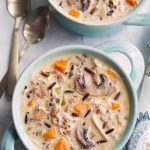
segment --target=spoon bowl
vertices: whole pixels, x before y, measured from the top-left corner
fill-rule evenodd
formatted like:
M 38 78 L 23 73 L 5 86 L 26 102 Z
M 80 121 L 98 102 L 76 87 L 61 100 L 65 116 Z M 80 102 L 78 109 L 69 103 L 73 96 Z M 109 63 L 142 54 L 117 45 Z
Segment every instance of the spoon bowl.
M 29 15 L 27 18 L 26 22 L 24 26 L 24 30 L 23 32 L 25 40 L 30 42 L 33 43 L 37 43 L 41 41 L 44 37 L 45 35 L 48 31 L 50 24 L 50 17 L 48 7 L 43 6 L 38 8 L 30 14 Z
M 32 0 L 9 0 L 5 1 L 7 2 L 7 7 L 8 11 L 12 17 L 16 17 L 14 18 L 18 17 L 22 16 L 22 17 L 26 15 L 29 11 L 31 6 L 31 2 L 30 1 Z
M 19 54 L 19 58 L 23 57 L 23 56 L 30 45 L 40 42 L 45 36 L 48 31 L 50 27 L 50 15 L 48 7 L 44 6 L 40 7 L 36 9 L 32 12 L 31 12 L 27 18 L 27 19 L 24 26 L 23 33 L 24 37 L 26 41 L 24 46 L 23 47 L 20 51 Z

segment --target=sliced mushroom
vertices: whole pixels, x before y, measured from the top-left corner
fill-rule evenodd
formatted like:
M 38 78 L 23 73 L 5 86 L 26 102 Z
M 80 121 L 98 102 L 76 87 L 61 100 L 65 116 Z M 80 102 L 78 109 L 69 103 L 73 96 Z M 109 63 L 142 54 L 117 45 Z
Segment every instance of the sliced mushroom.
M 77 138 L 81 144 L 82 144 L 84 148 L 88 149 L 95 146 L 96 145 L 94 141 L 91 141 L 89 137 L 88 136 L 88 129 L 86 128 L 81 124 L 77 127 Z
M 76 69 L 76 65 L 74 64 L 72 64 L 70 70 L 70 72 L 68 72 L 68 76 L 69 78 L 73 76 L 75 73 Z
M 73 91 L 68 91 L 64 93 L 62 102 L 62 106 L 64 106 L 69 103 L 73 103 L 75 101 L 75 97 L 74 96 Z
M 94 67 L 98 67 L 101 68 L 102 66 L 101 62 L 98 60 L 94 58 L 93 57 L 93 61 Z
M 52 124 L 53 124 L 58 127 L 65 128 L 66 128 L 66 126 L 64 122 L 64 120 L 61 116 L 61 115 L 57 113 L 56 115 L 52 116 L 51 121 L 52 119 Z
M 93 78 L 89 73 L 85 72 L 84 75 L 86 85 L 87 91 L 90 95 L 95 96 L 100 95 L 100 93 L 101 89 L 96 86 L 98 85 L 95 85 L 94 81 L 93 83 Z
M 101 74 L 99 75 L 100 81 L 98 85 L 99 88 L 102 87 L 107 80 L 107 76 L 103 74 Z
M 99 86 L 101 79 L 100 81 L 100 77 L 96 72 L 93 76 L 93 80 L 97 86 Z
M 86 67 L 83 69 L 92 75 L 95 75 L 95 71 L 94 71 L 91 69 L 87 67 Z
M 75 0 L 67 0 L 67 4 L 70 6 L 76 5 L 75 4 Z
M 89 75 L 89 73 L 85 71 L 84 74 L 85 83 L 85 87 L 86 87 L 83 92 L 86 93 L 88 92 L 91 96 L 95 95 L 99 95 L 100 93 L 99 89 L 98 91 L 97 88 L 94 83 L 92 77 L 90 73 Z
M 110 82 L 107 84 L 106 91 L 109 96 L 113 94 L 114 93 L 116 93 L 117 87 L 116 89 L 116 85 L 112 82 Z
M 30 118 L 30 122 L 32 122 L 43 126 L 44 124 L 42 120 L 40 119 Z
M 107 76 L 104 74 L 100 74 L 100 76 L 97 72 L 96 74 L 96 71 L 91 69 L 87 67 L 85 67 L 84 70 L 90 74 L 91 74 L 91 75 L 93 78 L 93 80 L 98 87 L 99 87 L 103 86 L 106 81 L 108 81 Z
M 79 92 L 84 95 L 87 93 L 88 93 L 92 96 L 96 96 L 100 95 L 100 88 L 97 87 L 93 81 L 93 78 L 91 74 L 86 71 L 85 70 L 83 75 L 81 79 L 81 76 L 80 78 L 78 77 L 75 81 L 76 87 L 78 91 Z
M 35 95 L 36 95 L 41 98 L 45 97 L 47 93 L 47 92 L 45 88 L 41 86 L 38 86 L 38 87 L 34 89 Z
M 83 11 L 83 12 L 87 10 L 89 8 L 90 4 L 90 0 L 81 0 L 81 11 Z
M 108 136 L 107 136 L 102 128 L 99 124 L 98 118 L 97 115 L 93 115 L 92 120 L 93 118 L 93 121 L 96 127 L 104 138 L 106 139 L 104 140 L 108 140 Z
M 86 88 L 85 87 L 85 81 L 84 76 L 80 75 L 78 75 L 77 80 L 77 86 L 78 86 L 82 89 Z
M 70 136 L 71 134 L 71 130 L 62 128 L 59 129 L 59 130 L 62 135 L 65 136 Z

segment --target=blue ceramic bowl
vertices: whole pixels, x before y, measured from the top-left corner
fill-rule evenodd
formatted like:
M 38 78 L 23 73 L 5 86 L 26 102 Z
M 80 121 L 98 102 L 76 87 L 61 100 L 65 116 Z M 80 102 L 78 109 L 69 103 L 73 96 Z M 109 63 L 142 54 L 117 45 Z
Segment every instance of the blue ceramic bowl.
M 16 86 L 13 97 L 12 108 L 13 119 L 16 130 L 18 134 L 18 135 L 27 149 L 35 150 L 37 149 L 35 145 L 31 142 L 27 135 L 25 131 L 22 123 L 20 119 L 20 110 L 21 112 L 20 104 L 21 100 L 20 99 L 20 95 L 25 84 L 28 79 L 32 74 L 34 70 L 35 70 L 42 64 L 48 60 L 62 55 L 73 53 L 85 53 L 104 60 L 106 62 L 112 65 L 118 72 L 123 79 L 126 85 L 129 94 L 130 100 L 130 115 L 128 125 L 126 130 L 124 134 L 120 140 L 117 144 L 113 149 L 116 150 L 121 150 L 127 142 L 131 135 L 133 131 L 136 121 L 137 114 L 138 102 L 136 92 L 136 90 L 130 77 L 122 70 L 120 66 L 111 59 L 106 53 L 99 49 L 88 46 L 74 45 L 70 45 L 72 46 L 67 46 L 59 47 L 49 51 L 43 55 L 32 62 L 23 73 L 20 78 Z M 10 138 L 11 143 L 10 144 L 12 143 L 11 139 Z M 10 149 L 5 149 L 8 150 L 12 150 Z M 5 145 L 8 146 L 8 144 Z
M 125 23 L 127 25 L 150 25 L 150 13 L 140 14 L 136 15 L 139 10 L 143 4 L 146 0 L 141 0 L 141 1 L 137 7 L 136 7 L 127 15 L 118 19 L 116 19 L 112 21 L 103 21 L 99 23 L 92 22 L 88 22 L 82 21 L 67 14 L 61 7 L 57 6 L 56 0 L 49 0 L 50 6 L 50 10 L 52 14 L 56 19 L 59 23 L 68 29 L 79 34 L 84 35 L 94 36 L 110 34 L 120 30 L 124 27 Z

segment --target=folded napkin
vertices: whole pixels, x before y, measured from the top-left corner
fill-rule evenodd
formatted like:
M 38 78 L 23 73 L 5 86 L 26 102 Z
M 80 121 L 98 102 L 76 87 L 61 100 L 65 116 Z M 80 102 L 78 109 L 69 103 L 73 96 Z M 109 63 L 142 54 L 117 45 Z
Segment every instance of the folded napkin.
M 141 93 L 139 104 L 139 116 L 138 116 L 136 125 L 133 133 L 129 141 L 125 147 L 124 150 L 150 150 L 150 60 L 149 58 L 149 63 L 146 69 L 146 74 L 145 72 L 144 80 L 142 88 Z

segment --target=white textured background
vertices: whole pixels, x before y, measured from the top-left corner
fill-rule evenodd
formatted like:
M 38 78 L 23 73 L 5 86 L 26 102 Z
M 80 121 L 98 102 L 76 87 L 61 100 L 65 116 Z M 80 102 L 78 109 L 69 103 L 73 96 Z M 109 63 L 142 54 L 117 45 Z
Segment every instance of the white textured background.
M 130 42 L 134 44 L 140 49 L 144 56 L 146 64 L 149 56 L 149 50 L 147 46 L 148 41 L 150 41 L 150 27 L 141 27 L 129 26 L 125 27 L 122 31 L 113 35 L 109 35 L 104 37 L 88 37 L 77 35 L 74 34 L 68 31 L 58 24 L 52 18 L 51 23 L 51 28 L 49 32 L 45 38 L 41 43 L 34 45 L 30 48 L 26 55 L 23 59 L 20 64 L 20 73 L 27 66 L 29 62 L 47 50 L 48 50 L 55 47 L 68 44 L 83 44 L 95 46 L 101 43 L 105 42 L 109 40 L 125 40 Z M 11 35 L 13 27 L 14 22 L 13 18 L 11 18 L 7 12 L 5 1 L 6 0 L 2 0 L 0 4 L 0 79 L 2 78 L 8 67 L 9 53 L 11 39 Z M 11 111 L 11 99 L 4 95 L 0 100 L 0 142 L 1 144 L 2 137 L 5 130 L 8 125 L 11 121 L 12 120 Z M 47 0 L 32 0 L 32 9 L 42 5 L 46 5 L 48 4 Z M 147 1 L 140 12 L 149 12 L 150 14 L 150 1 L 148 0 Z M 20 30 L 20 46 L 22 46 L 24 42 L 24 40 L 22 36 L 22 30 Z M 17 150 L 21 150 L 25 149 L 21 144 L 20 142 L 17 142 Z

